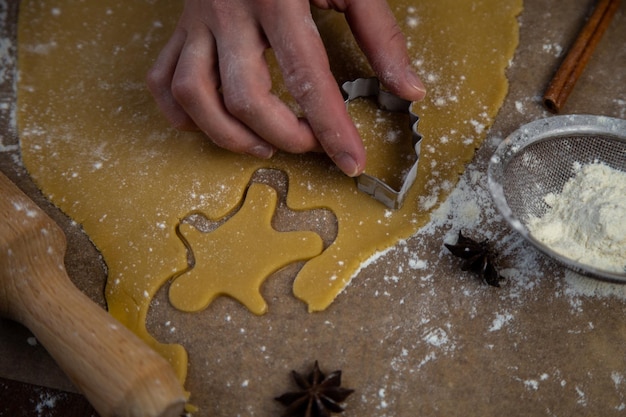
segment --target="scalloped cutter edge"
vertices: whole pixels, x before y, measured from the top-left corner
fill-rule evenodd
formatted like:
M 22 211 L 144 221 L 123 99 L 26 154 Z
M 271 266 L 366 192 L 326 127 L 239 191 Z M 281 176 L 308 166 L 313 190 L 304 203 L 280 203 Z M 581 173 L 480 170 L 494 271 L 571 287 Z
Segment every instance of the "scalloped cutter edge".
M 417 178 L 418 166 L 422 136 L 418 131 L 419 116 L 411 110 L 412 102 L 401 98 L 389 92 L 382 89 L 379 80 L 374 77 L 369 78 L 360 78 L 342 83 L 341 88 L 346 106 L 354 99 L 368 97 L 376 97 L 379 109 L 394 112 L 401 112 L 409 114 L 412 137 L 412 143 L 416 156 L 416 160 L 407 173 L 400 189 L 396 190 L 379 178 L 364 173 L 355 178 L 357 189 L 369 195 L 392 210 L 401 208 L 409 190 Z

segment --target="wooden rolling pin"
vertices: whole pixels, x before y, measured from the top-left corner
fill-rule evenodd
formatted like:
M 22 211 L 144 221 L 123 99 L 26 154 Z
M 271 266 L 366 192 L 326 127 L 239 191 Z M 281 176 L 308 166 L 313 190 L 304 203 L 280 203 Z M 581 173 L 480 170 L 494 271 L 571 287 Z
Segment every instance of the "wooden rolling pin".
M 64 265 L 66 238 L 60 227 L 6 177 L 0 172 L 0 314 L 21 323 L 30 329 L 35 336 L 102 417 L 179 417 L 183 412 L 185 398 L 184 391 L 169 363 L 75 287 L 68 277 Z

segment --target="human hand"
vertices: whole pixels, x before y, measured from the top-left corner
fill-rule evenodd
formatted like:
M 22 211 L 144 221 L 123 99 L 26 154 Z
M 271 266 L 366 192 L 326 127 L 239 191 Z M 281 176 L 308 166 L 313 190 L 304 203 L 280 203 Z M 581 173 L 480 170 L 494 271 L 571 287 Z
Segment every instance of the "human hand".
M 292 153 L 324 150 L 348 176 L 357 176 L 364 171 L 366 159 L 363 144 L 347 112 L 342 95 L 330 70 L 325 49 L 311 15 L 309 1 L 302 0 L 186 0 L 183 12 L 174 33 L 159 55 L 147 78 L 148 86 L 159 107 L 173 126 L 183 130 L 201 130 L 217 145 L 231 151 L 250 154 L 262 158 L 270 158 L 277 149 Z M 385 0 L 311 0 L 316 7 L 343 12 L 357 41 L 383 84 L 393 93 L 409 100 L 421 100 L 425 94 L 424 86 L 410 67 L 405 40 Z M 273 48 L 286 85 L 302 110 L 305 118 L 299 118 L 277 97 L 271 94 L 271 77 L 263 54 L 267 47 Z

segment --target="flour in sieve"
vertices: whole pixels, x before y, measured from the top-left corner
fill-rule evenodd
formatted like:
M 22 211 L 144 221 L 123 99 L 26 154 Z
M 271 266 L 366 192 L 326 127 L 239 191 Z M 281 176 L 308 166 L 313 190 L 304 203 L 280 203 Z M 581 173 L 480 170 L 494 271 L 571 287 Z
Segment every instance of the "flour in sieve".
M 574 166 L 577 174 L 565 184 L 560 194 L 550 193 L 543 198 L 549 208 L 542 218 L 534 217 L 529 218 L 528 227 L 534 237 L 555 251 L 566 257 L 584 264 L 612 272 L 626 272 L 626 173 L 600 163 Z

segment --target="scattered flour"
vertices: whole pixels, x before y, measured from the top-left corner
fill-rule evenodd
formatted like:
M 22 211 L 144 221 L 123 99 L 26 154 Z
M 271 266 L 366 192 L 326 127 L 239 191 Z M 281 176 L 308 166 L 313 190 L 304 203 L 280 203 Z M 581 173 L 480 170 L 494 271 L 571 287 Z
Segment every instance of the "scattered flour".
M 65 398 L 65 394 L 56 395 L 45 392 L 40 394 L 39 402 L 35 406 L 35 410 L 38 416 L 45 416 L 50 414 L 51 410 L 55 408 L 57 404 L 57 401 Z
M 556 43 L 547 43 L 542 46 L 543 51 L 556 57 L 560 57 L 561 56 L 563 51 L 563 47 L 560 45 Z
M 594 163 L 577 167 L 577 174 L 565 184 L 560 194 L 549 193 L 543 199 L 550 208 L 542 218 L 532 217 L 527 225 L 534 237 L 565 257 L 604 270 L 616 272 L 626 271 L 626 173 L 600 163 Z
M 509 322 L 514 319 L 514 317 L 511 313 L 507 313 L 503 314 L 497 313 L 495 318 L 492 323 L 492 324 L 488 330 L 492 332 L 500 330 L 503 326 Z
M 619 299 L 626 300 L 626 285 L 615 283 L 605 282 L 589 278 L 569 270 L 565 270 L 564 281 L 568 284 L 565 293 L 570 296 L 575 296 L 580 295 L 588 297 L 597 297 L 606 298 L 615 297 Z

